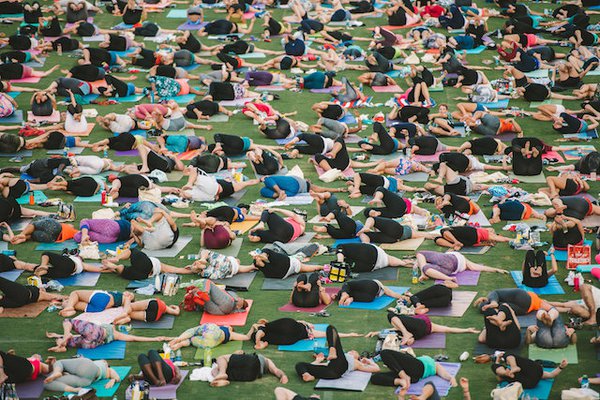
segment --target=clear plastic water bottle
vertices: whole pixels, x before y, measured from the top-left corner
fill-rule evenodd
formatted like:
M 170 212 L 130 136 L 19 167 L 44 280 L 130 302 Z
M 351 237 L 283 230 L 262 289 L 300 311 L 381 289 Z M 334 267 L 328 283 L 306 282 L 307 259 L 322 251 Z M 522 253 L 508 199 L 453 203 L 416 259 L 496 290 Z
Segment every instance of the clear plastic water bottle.
M 176 352 L 175 357 L 175 361 L 178 362 L 182 360 L 182 353 L 180 349 L 179 348 Z
M 412 283 L 413 285 L 418 283 L 419 281 L 419 269 L 416 263 L 415 263 L 412 268 Z
M 108 158 L 108 152 L 106 148 L 104 148 L 103 154 L 103 158 Z
M 68 149 L 69 148 L 65 147 L 63 149 L 63 157 L 67 157 L 68 155 Z
M 586 389 L 589 388 L 589 380 L 587 375 L 583 375 L 581 378 L 581 387 L 582 389 Z
M 204 350 L 204 355 L 203 359 L 204 363 L 204 366 L 209 367 L 213 366 L 212 365 L 212 348 L 210 347 L 206 347 Z

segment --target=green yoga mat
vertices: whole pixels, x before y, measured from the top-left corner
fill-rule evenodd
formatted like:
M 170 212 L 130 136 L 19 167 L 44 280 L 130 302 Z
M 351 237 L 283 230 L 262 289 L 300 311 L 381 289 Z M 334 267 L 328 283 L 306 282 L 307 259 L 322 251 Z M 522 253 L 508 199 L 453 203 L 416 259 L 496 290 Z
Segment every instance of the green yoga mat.
M 211 353 L 212 358 L 216 358 L 223 355 L 227 355 L 233 353 L 242 349 L 243 341 L 231 341 L 225 344 L 222 344 L 212 349 L 212 355 Z M 203 360 L 204 356 L 204 349 L 198 348 L 194 356 L 194 360 Z
M 509 174 L 510 179 L 516 179 L 520 182 L 525 183 L 545 183 L 546 179 L 544 173 L 542 172 L 541 174 L 533 176 L 525 176 L 515 175 L 512 173 Z
M 547 349 L 541 348 L 534 344 L 529 346 L 529 358 L 533 360 L 545 360 L 560 363 L 563 359 L 567 360 L 569 364 L 578 364 L 578 359 L 577 348 L 575 344 L 571 344 L 565 348 L 553 349 Z
M 529 108 L 537 108 L 542 105 L 551 105 L 549 104 L 556 105 L 562 105 L 563 101 L 560 99 L 548 99 L 541 102 L 532 102 L 529 104 Z

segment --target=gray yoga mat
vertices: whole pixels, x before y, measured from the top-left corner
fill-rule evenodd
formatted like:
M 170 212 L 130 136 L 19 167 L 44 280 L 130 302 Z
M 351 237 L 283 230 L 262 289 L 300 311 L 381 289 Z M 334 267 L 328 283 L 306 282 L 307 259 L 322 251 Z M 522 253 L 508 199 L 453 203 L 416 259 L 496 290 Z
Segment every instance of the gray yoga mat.
M 213 281 L 219 284 L 225 285 L 227 290 L 247 291 L 252 283 L 258 272 L 252 272 L 250 273 L 243 273 L 237 274 L 230 278 L 224 279 L 219 279 Z
M 429 176 L 427 173 L 423 172 L 416 172 L 405 175 L 399 177 L 404 180 L 406 182 L 427 182 Z
M 392 267 L 388 267 L 380 269 L 374 271 L 366 272 L 362 272 L 358 274 L 358 279 L 372 279 L 388 281 L 394 280 L 398 280 L 398 268 Z
M 243 238 L 236 238 L 227 248 L 216 250 L 219 253 L 228 256 L 237 257 L 239 253 L 241 246 L 242 246 Z
M 151 257 L 155 257 L 159 258 L 164 257 L 176 257 L 183 249 L 188 244 L 192 241 L 192 236 L 180 236 L 176 243 L 172 247 L 167 249 L 153 250 L 144 250 L 144 253 Z
M 225 202 L 228 206 L 234 206 L 241 202 L 241 199 L 247 191 L 247 189 L 244 189 L 240 191 L 235 193 L 229 197 L 226 198 L 221 201 Z
M 265 278 L 262 286 L 262 290 L 288 291 L 292 289 L 295 282 L 297 278 L 296 276 L 292 276 L 285 279 Z
M 132 321 L 131 324 L 132 328 L 137 329 L 172 329 L 174 325 L 175 317 L 174 315 L 163 315 L 159 321 L 152 322 L 136 321 Z

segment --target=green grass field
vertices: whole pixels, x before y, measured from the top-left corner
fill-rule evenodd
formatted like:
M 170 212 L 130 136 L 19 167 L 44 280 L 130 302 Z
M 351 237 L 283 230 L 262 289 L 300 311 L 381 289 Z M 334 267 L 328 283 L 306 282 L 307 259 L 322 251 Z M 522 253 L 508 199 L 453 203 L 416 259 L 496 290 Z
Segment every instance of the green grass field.
M 242 294 L 253 299 L 254 305 L 244 331 L 259 318 L 273 319 L 290 316 L 316 323 L 334 324 L 340 332 L 365 332 L 389 326 L 384 311 L 343 310 L 335 306 L 328 307 L 332 317 L 326 319 L 312 318 L 305 314 L 295 315 L 280 313 L 276 309 L 286 303 L 289 296 L 288 292 L 260 290 L 263 279 L 259 274 L 248 293 Z M 38 353 L 48 356 L 47 348 L 53 344 L 43 336 L 46 330 L 59 331 L 62 319 L 55 313 L 44 312 L 35 319 L 0 319 L 0 350 L 14 349 L 22 356 Z M 269 376 L 252 383 L 236 383 L 224 388 L 212 389 L 206 383 L 185 381 L 178 392 L 178 399 L 208 398 L 269 399 L 278 383 L 275 377 Z M 550 398 L 559 399 L 561 390 L 577 385 L 577 378 L 585 373 L 592 375 L 597 372 L 600 365 L 596 359 L 596 351 L 589 343 L 593 330 L 580 330 L 578 334 L 579 342 L 578 346 L 579 364 L 567 367 L 555 382 Z M 282 112 L 297 111 L 296 119 L 312 125 L 316 120 L 316 115 L 309 109 L 313 103 L 329 99 L 328 95 L 284 91 L 277 93 L 282 97 L 272 105 Z M 260 353 L 273 359 L 288 375 L 291 381 L 285 386 L 306 396 L 312 393 L 313 385 L 304 383 L 294 374 L 295 362 L 311 360 L 309 353 L 281 353 L 271 346 Z M 467 361 L 463 363 L 459 375 L 470 378 L 473 399 L 486 399 L 497 383 L 488 366 Z M 501 244 L 482 256 L 469 256 L 474 261 L 509 270 L 520 269 L 524 254 Z M 463 351 L 472 352 L 476 342 L 476 334 L 448 335 L 447 349 L 417 350 L 417 355 L 446 353 L 454 363 Z M 237 114 L 227 123 L 214 123 L 214 132 L 231 133 L 249 136 L 258 143 L 272 143 L 259 135 L 255 126 L 241 114 Z M 392 398 L 393 389 L 370 385 L 364 393 L 342 392 L 318 392 L 322 399 L 371 399 Z M 482 274 L 478 287 L 469 287 L 464 290 L 477 290 L 479 297 L 496 288 L 515 287 L 509 275 Z M 199 323 L 201 313 L 186 313 L 176 319 L 174 330 L 161 331 L 132 331 L 136 334 L 177 336 L 182 331 Z M 558 137 L 549 124 L 536 122 L 529 118 L 518 120 L 527 135 L 538 136 L 551 144 Z M 458 327 L 483 327 L 482 317 L 474 309 L 470 309 L 463 318 L 432 318 L 433 322 Z M 126 358 L 110 364 L 135 366 L 137 355 L 150 349 L 153 345 L 130 343 L 127 347 Z M 124 290 L 127 282 L 119 277 L 106 274 L 100 278 L 98 288 L 117 290 Z M 31 262 L 39 260 L 40 252 L 34 251 L 36 243 L 26 243 L 15 247 L 19 258 Z M 370 338 L 343 339 L 345 349 L 373 350 L 375 341 Z M 52 53 L 47 59 L 44 69 L 60 63 L 61 68 L 70 68 L 77 60 L 66 53 L 61 57 Z M 182 228 L 181 235 L 194 235 L 195 239 L 181 252 L 180 257 L 199 251 L 198 231 L 190 228 Z M 166 18 L 164 14 L 151 13 L 148 17 L 165 28 L 174 29 L 184 20 Z M 432 95 L 438 104 L 446 102 L 452 106 L 460 92 L 453 88 Z M 76 203 L 77 219 L 89 217 L 101 205 L 90 203 Z M 304 160 L 285 161 L 289 169 L 298 162 L 307 178 L 317 181 L 315 170 Z M 124 112 L 131 103 L 106 106 L 89 105 L 85 108 L 95 107 L 101 115 L 110 112 Z M 115 25 L 121 20 L 106 14 L 95 16 L 95 23 L 104 28 Z M 470 65 L 480 65 L 483 60 L 491 60 L 496 52 L 486 51 L 481 54 L 467 57 Z M 410 286 L 411 269 L 402 269 L 397 282 L 386 282 L 392 284 Z M 245 263 L 250 263 L 248 252 L 257 247 L 246 240 L 238 257 Z M 366 95 L 374 95 L 374 102 L 384 103 L 392 94 L 376 93 L 366 87 Z M 107 137 L 108 133 L 97 126 L 88 139 L 94 141 Z M 258 198 L 258 187 L 252 187 L 242 200 L 249 203 Z M 24 92 L 17 99 L 20 106 L 27 111 L 30 97 Z M 61 74 L 57 72 L 50 77 L 44 78 L 36 87 L 46 87 Z M 488 196 L 483 196 L 479 203 L 487 214 L 491 209 Z M 565 296 L 550 296 L 551 299 L 576 298 L 577 294 L 567 287 Z M 279 43 L 275 40 L 271 43 L 260 42 L 257 46 L 272 49 L 280 49 Z M 365 20 L 367 27 L 386 24 L 383 18 Z M 196 349 L 188 348 L 183 351 L 183 359 L 191 362 Z M 178 266 L 186 265 L 186 259 L 175 258 L 162 261 Z M 17 26 L 0 25 L 0 30 L 7 35 L 13 34 Z M 353 35 L 367 37 L 369 33 L 364 27 L 351 30 Z M 372 115 L 381 110 L 388 112 L 386 106 L 359 110 Z M 462 399 L 461 389 L 450 390 L 449 399 Z M 49 192 L 48 197 L 61 197 L 68 202 L 73 200 L 72 196 Z M 144 74 L 140 72 L 135 83 L 141 87 L 146 86 Z M 337 74 L 354 80 L 359 74 L 350 71 Z M 491 30 L 500 25 L 503 20 L 491 19 L 488 23 Z M 528 109 L 528 103 L 512 100 L 510 105 Z M 457 146 L 463 139 L 443 139 L 444 143 Z M 207 9 L 206 14 L 207 21 L 221 15 Z M 494 79 L 500 76 L 499 71 L 486 71 L 488 78 Z M 548 4 L 530 4 L 537 11 L 548 8 Z M 313 259 L 312 263 L 324 263 L 330 260 L 327 256 Z M 564 102 L 568 109 L 579 109 L 577 102 Z M 558 278 L 562 281 L 567 274 L 561 263 Z M 165 299 L 170 303 L 178 303 L 182 297 L 181 292 L 177 297 Z M 0 158 L 0 166 L 15 166 L 5 158 Z M 420 249 L 436 249 L 435 245 L 428 241 Z M 124 398 L 125 383 L 118 390 L 118 399 Z M 522 185 L 525 190 L 535 191 L 539 185 Z M 43 151 L 35 150 L 34 158 L 46 157 Z M 315 206 L 309 206 L 309 219 L 316 214 Z M 274 10 L 273 14 L 279 19 L 286 10 Z M 202 131 L 197 134 L 210 138 L 213 132 Z M 596 195 L 599 186 L 595 182 L 590 193 Z M 252 345 L 245 343 L 244 350 L 253 352 Z M 597 77 L 588 77 L 585 82 L 598 82 Z M 70 357 L 76 353 L 72 350 L 61 356 Z M 259 37 L 260 27 L 256 26 L 253 34 Z M 335 182 L 332 186 L 341 187 L 344 182 Z M 207 67 L 201 67 L 193 72 L 205 71 Z M 370 134 L 372 130 L 368 127 L 363 136 Z M 113 158 L 119 161 L 134 161 L 123 158 Z M 353 200 L 351 204 L 360 205 L 360 200 Z M 207 39 L 201 39 L 208 44 L 215 44 Z M 18 281 L 25 282 L 26 273 Z M 504 224 L 495 226 L 498 232 Z M 154 43 L 144 42 L 149 48 Z M 548 240 L 548 234 L 543 234 L 543 239 Z M 401 87 L 406 88 L 406 83 L 400 82 Z M 417 291 L 424 286 L 412 287 Z M 326 239 L 322 244 L 332 244 Z M 177 185 L 184 185 L 182 179 Z

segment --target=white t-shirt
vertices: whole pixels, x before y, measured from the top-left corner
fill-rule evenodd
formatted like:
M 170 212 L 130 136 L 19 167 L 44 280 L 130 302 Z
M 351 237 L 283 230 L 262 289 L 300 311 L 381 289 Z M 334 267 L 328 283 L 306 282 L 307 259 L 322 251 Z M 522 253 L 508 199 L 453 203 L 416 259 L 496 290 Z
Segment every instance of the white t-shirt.
M 110 122 L 109 129 L 114 133 L 122 133 L 131 131 L 135 127 L 135 122 L 132 118 L 127 115 L 121 114 L 116 114 L 115 121 Z
M 71 113 L 67 112 L 65 122 L 65 131 L 69 132 L 78 133 L 87 132 L 87 122 L 86 117 L 82 115 L 79 121 L 75 120 Z

